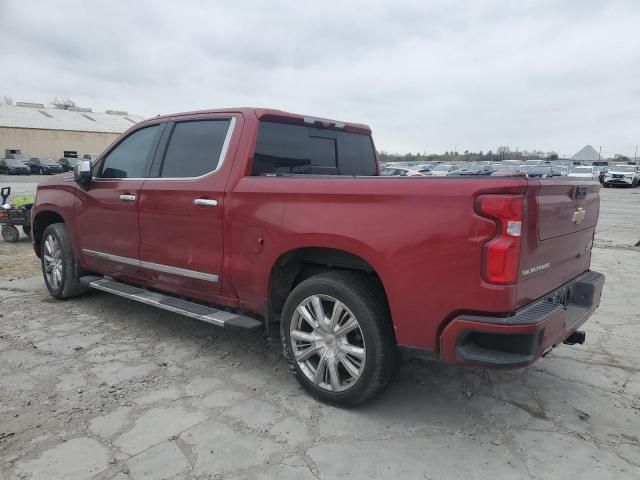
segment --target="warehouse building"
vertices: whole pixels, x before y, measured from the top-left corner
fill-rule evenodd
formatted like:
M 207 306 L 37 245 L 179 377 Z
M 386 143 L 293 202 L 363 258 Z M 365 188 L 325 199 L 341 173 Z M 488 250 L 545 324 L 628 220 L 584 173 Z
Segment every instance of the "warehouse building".
M 140 116 L 130 115 L 126 112 L 108 110 L 104 113 L 98 113 L 86 108 L 71 108 L 67 109 L 45 108 L 43 104 L 18 102 L 14 105 L 0 105 L 0 157 L 7 150 L 20 150 L 23 154 L 35 157 L 39 156 L 57 159 L 65 156 L 65 152 L 76 152 L 79 157 L 85 154 L 99 154 L 123 132 L 144 119 Z

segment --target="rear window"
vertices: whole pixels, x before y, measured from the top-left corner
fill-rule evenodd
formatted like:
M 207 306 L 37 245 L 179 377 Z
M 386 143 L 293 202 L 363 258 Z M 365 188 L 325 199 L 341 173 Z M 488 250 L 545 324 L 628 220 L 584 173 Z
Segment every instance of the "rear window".
M 376 175 L 376 159 L 371 138 L 366 135 L 321 128 L 264 121 L 260 124 L 254 157 L 252 175 L 279 174 L 362 175 Z

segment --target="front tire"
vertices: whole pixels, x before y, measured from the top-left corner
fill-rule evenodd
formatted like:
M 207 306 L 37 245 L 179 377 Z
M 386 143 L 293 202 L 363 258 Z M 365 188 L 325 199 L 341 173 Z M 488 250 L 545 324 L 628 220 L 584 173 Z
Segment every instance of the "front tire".
M 363 274 L 353 272 L 333 271 L 314 276 L 302 282 L 291 292 L 284 305 L 281 324 L 283 348 L 292 370 L 301 386 L 318 399 L 337 406 L 354 406 L 371 398 L 387 386 L 396 370 L 399 356 L 383 290 L 379 284 Z
M 81 285 L 79 281 L 82 271 L 77 259 L 72 249 L 67 228 L 63 223 L 57 223 L 48 226 L 45 230 L 41 242 L 41 265 L 46 286 L 52 296 L 59 299 L 65 299 L 81 295 L 88 291 L 88 287 Z

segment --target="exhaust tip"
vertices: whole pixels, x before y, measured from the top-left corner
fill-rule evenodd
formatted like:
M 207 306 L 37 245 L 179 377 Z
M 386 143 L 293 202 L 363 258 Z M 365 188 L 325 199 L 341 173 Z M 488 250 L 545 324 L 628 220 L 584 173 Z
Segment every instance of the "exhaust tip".
M 586 337 L 586 333 L 583 331 L 574 331 L 570 336 L 565 339 L 563 343 L 567 345 L 584 344 Z

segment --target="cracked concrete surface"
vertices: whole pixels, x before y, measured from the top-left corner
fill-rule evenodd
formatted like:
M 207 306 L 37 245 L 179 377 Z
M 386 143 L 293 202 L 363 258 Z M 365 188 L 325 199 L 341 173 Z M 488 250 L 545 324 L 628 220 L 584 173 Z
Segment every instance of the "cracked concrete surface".
M 65 302 L 51 301 L 40 277 L 0 270 L 0 479 L 237 479 L 428 478 L 640 479 L 640 333 L 640 249 L 629 247 L 639 239 L 638 213 L 640 190 L 603 190 L 602 218 L 593 255 L 593 268 L 608 275 L 600 311 L 586 324 L 587 342 L 584 346 L 561 346 L 530 368 L 508 372 L 456 368 L 434 363 L 405 363 L 393 384 L 378 398 L 352 411 L 325 406 L 306 396 L 288 372 L 277 345 L 258 336 L 223 331 L 215 327 L 98 292 Z M 28 242 L 8 245 L 0 241 L 0 263 L 34 262 Z

